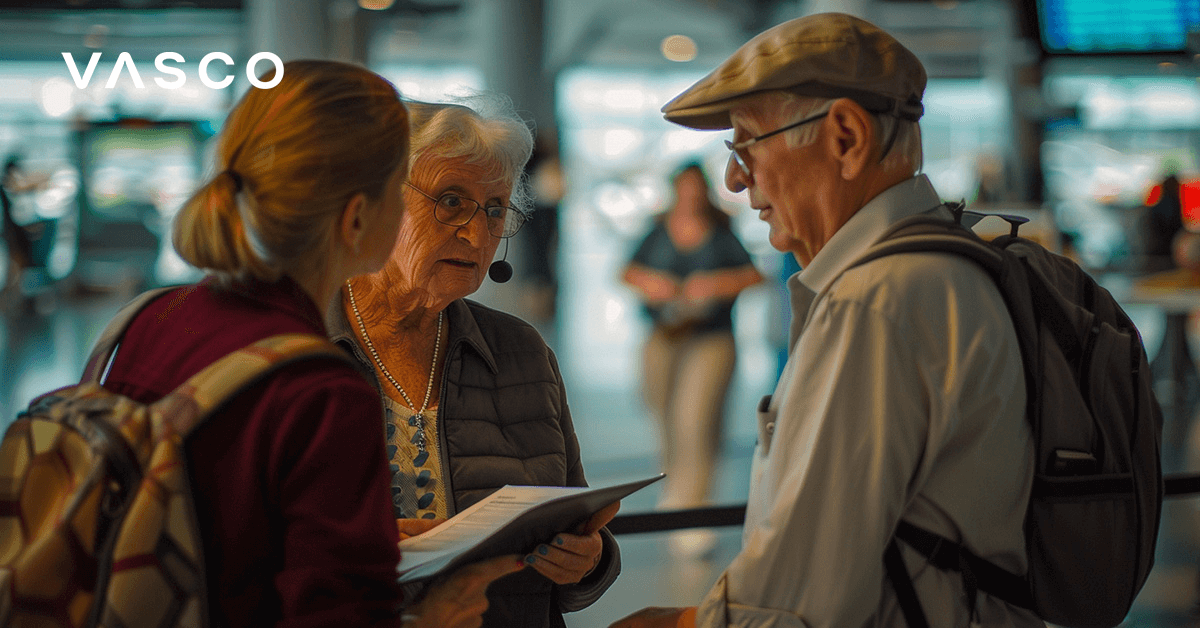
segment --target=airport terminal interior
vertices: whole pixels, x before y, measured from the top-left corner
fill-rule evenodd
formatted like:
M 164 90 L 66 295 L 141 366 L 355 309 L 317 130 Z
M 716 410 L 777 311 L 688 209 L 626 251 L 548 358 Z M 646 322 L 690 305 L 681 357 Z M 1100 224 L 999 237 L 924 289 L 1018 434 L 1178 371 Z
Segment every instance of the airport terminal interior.
M 621 269 L 672 192 L 668 178 L 681 164 L 699 160 L 714 181 L 717 201 L 767 281 L 742 293 L 734 309 L 737 360 L 725 420 L 712 504 L 745 504 L 756 432 L 754 407 L 773 387 L 786 355 L 789 315 L 784 282 L 798 267 L 767 242 L 767 229 L 744 199 L 719 185 L 728 161 L 728 132 L 696 132 L 664 122 L 659 109 L 757 33 L 793 17 L 829 10 L 859 15 L 894 33 L 926 66 L 923 169 L 946 201 L 964 201 L 970 209 L 1027 216 L 1022 233 L 1075 258 L 1120 300 L 1142 332 L 1164 413 L 1164 471 L 1200 471 L 1200 383 L 1194 358 L 1200 355 L 1200 244 L 1154 231 L 1152 211 L 1170 174 L 1181 182 L 1182 232 L 1200 234 L 1200 3 L 1190 0 L 0 0 L 0 151 L 11 202 L 4 229 L 21 229 L 32 244 L 27 265 L 0 254 L 0 429 L 38 393 L 76 381 L 93 340 L 120 305 L 143 289 L 192 281 L 202 276 L 173 252 L 168 229 L 181 203 L 212 170 L 212 145 L 230 107 L 249 86 L 246 67 L 252 54 L 350 60 L 379 72 L 409 98 L 441 102 L 487 89 L 507 94 L 536 130 L 538 149 L 529 171 L 539 203 L 531 221 L 502 251 L 516 271 L 508 284 L 486 283 L 473 298 L 531 321 L 558 354 L 589 480 L 598 486 L 658 473 L 660 437 L 640 394 L 641 348 L 650 326 L 634 293 L 620 282 Z M 740 548 L 739 526 L 712 527 L 716 545 L 707 552 L 673 551 L 664 531 L 621 536 L 624 573 L 599 602 L 566 618 L 570 628 L 601 628 L 643 606 L 696 604 Z M 1127 621 L 1130 626 L 1200 626 L 1200 495 L 1167 499 L 1154 569 Z M 161 87 L 155 59 L 164 52 L 178 53 L 183 85 Z M 653 512 L 659 488 L 654 486 L 625 500 L 621 514 Z M 217 51 L 233 61 L 209 63 L 207 74 L 234 78 L 227 87 L 212 87 L 201 78 L 201 60 Z M 977 230 L 1002 232 L 1007 226 L 984 221 Z M 101 55 L 90 77 L 80 76 L 96 53 Z

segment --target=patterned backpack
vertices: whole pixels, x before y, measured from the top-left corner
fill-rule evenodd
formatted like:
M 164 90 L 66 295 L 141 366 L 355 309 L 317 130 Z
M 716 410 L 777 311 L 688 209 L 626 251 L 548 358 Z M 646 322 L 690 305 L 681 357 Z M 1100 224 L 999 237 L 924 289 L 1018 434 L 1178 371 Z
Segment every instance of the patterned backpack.
M 103 332 L 88 361 L 80 384 L 50 392 L 34 400 L 7 430 L 0 444 L 0 625 L 74 628 L 83 626 L 134 627 L 208 626 L 209 622 L 202 547 L 194 512 L 183 444 L 188 434 L 232 397 L 280 367 L 302 359 L 329 358 L 350 362 L 341 350 L 317 335 L 287 334 L 266 338 L 215 361 L 158 402 L 146 406 L 101 388 L 102 374 L 127 326 L 146 305 L 172 288 L 147 291 L 123 308 Z

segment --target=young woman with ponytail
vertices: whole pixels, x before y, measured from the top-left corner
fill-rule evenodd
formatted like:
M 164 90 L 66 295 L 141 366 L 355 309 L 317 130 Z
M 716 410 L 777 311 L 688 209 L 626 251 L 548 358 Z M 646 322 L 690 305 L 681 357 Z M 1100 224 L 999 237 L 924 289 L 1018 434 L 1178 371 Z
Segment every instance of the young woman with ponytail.
M 129 328 L 111 365 L 104 387 L 146 403 L 153 402 L 219 357 L 279 332 L 327 335 L 321 315 L 349 277 L 379 270 L 394 246 L 403 209 L 401 189 L 407 175 L 408 117 L 392 85 L 361 67 L 329 61 L 298 61 L 285 64 L 283 80 L 273 89 L 250 89 L 229 115 L 218 142 L 218 173 L 196 192 L 178 214 L 172 239 L 181 257 L 209 274 L 205 280 L 167 293 L 144 310 Z M 398 533 L 390 506 L 390 477 L 379 419 L 382 411 L 376 390 L 350 365 L 316 360 L 292 364 L 240 394 L 190 436 L 185 448 L 204 548 L 212 624 L 224 626 L 477 626 L 489 581 L 520 568 L 516 556 L 469 566 L 428 592 L 419 603 L 405 602 L 396 583 Z

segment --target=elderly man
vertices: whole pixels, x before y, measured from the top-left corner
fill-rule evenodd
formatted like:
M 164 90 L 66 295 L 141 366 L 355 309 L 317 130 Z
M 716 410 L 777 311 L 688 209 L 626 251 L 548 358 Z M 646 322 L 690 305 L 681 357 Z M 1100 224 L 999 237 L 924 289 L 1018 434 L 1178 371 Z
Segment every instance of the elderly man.
M 921 165 L 920 119 L 926 75 L 921 63 L 893 37 L 861 19 L 830 12 L 792 20 L 756 36 L 710 74 L 663 107 L 667 120 L 696 129 L 734 129 L 725 183 L 732 192 L 747 191 L 750 204 L 770 226 L 770 244 L 794 255 L 803 270 L 788 280 L 793 310 L 790 357 L 773 394 L 759 408 L 759 442 L 755 453 L 742 549 L 697 608 L 644 610 L 616 623 L 614 627 L 673 626 L 736 627 L 905 626 L 907 622 L 885 568 L 885 553 L 901 520 L 942 535 L 1014 574 L 1026 571 L 1022 522 L 1031 487 L 1033 446 L 1024 414 L 1025 393 L 1017 338 L 1000 294 L 984 271 L 962 257 L 914 252 L 854 265 L 863 252 L 901 219 L 925 211 L 949 215 L 926 176 L 915 174 Z M 931 626 L 1042 626 L 1032 613 L 973 589 L 959 572 L 939 570 L 902 542 L 897 556 Z

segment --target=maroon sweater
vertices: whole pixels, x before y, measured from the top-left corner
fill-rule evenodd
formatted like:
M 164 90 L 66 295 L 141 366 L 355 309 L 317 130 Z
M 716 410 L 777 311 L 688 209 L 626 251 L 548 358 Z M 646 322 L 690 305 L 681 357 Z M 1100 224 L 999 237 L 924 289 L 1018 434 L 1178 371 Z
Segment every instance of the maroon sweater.
M 185 446 L 203 541 L 214 625 L 237 626 L 351 626 L 400 624 L 393 612 L 400 597 L 395 570 L 399 558 L 397 529 L 393 519 L 379 397 L 373 387 L 352 367 L 321 359 L 293 364 L 240 395 L 193 433 Z M 304 332 L 326 336 L 318 308 L 294 281 L 286 279 L 272 284 L 259 282 L 221 289 L 212 279 L 168 294 L 150 305 L 133 323 L 119 347 L 104 387 L 146 403 L 157 400 L 203 367 L 231 351 L 276 333 Z

